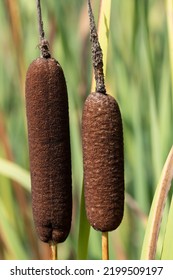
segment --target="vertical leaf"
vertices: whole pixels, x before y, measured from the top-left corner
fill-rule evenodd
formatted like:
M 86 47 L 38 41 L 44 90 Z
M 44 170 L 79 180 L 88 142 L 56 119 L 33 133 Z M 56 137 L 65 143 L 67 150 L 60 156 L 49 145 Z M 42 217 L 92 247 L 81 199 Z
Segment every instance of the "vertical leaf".
M 173 175 L 173 146 L 170 151 L 164 166 L 159 183 L 156 190 L 152 204 L 150 212 L 144 239 L 142 250 L 141 259 L 153 259 L 155 256 L 158 235 L 164 208 L 168 192 L 170 188 Z
M 84 186 L 82 189 L 81 199 L 80 216 L 79 234 L 78 239 L 78 259 L 85 260 L 87 259 L 88 247 L 89 236 L 90 230 L 90 226 L 87 219 L 86 214 L 85 208 L 84 193 Z
M 163 247 L 161 257 L 162 260 L 173 260 L 173 237 L 172 239 L 173 233 L 173 196 L 172 199 L 169 211 L 167 224 L 166 229 L 165 235 L 163 243 Z

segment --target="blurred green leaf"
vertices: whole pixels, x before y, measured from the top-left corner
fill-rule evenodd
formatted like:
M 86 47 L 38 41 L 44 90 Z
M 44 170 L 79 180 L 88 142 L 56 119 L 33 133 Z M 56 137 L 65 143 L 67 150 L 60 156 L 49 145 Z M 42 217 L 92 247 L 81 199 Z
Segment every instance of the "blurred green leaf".
M 173 233 L 173 196 L 172 199 L 169 211 L 168 219 L 166 229 L 165 236 L 164 236 L 162 252 L 161 257 L 162 260 L 173 260 L 173 237 L 172 239 Z
M 7 160 L 0 158 L 0 174 L 1 174 L 17 182 L 22 186 L 28 191 L 30 192 L 31 186 L 30 177 L 29 172 L 25 170 L 16 164 Z
M 84 188 L 82 188 L 81 202 L 80 211 L 80 222 L 79 227 L 78 244 L 78 251 L 77 258 L 80 260 L 85 260 L 87 259 L 88 251 L 88 245 L 90 230 L 90 226 L 87 219 L 86 214 L 85 207 L 84 192 Z
M 8 253 L 11 259 L 11 255 L 12 255 L 14 259 L 19 259 L 23 260 L 28 259 L 27 252 L 26 253 L 24 249 L 25 245 L 21 243 L 20 235 L 19 237 L 17 230 L 16 232 L 12 225 L 9 221 L 4 205 L 0 198 L 0 216 L 1 214 L 0 224 L 2 239 L 6 242 L 4 243 L 8 244 L 6 255 L 7 254 L 8 257 Z

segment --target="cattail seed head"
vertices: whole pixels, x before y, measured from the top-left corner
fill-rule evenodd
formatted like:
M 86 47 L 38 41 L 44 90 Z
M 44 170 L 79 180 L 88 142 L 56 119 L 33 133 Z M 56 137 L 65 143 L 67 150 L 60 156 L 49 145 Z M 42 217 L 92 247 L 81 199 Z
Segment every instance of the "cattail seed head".
M 123 136 L 122 123 L 120 111 L 117 103 L 112 96 L 105 94 L 96 92 L 89 95 L 85 102 L 83 113 L 82 124 L 83 159 L 84 163 L 84 185 L 85 201 L 87 217 L 90 223 L 94 228 L 103 232 L 106 231 L 111 231 L 117 228 L 121 222 L 123 216 L 124 204 L 124 170 L 123 147 Z
M 32 190 L 32 203 L 33 215 L 36 229 L 41 240 L 45 242 L 54 242 L 56 243 L 63 242 L 69 234 L 71 224 L 72 206 L 71 168 L 70 142 L 69 131 L 68 101 L 66 84 L 62 68 L 56 60 L 52 58 L 38 58 L 33 61 L 29 67 L 26 78 L 26 104 L 28 131 Z

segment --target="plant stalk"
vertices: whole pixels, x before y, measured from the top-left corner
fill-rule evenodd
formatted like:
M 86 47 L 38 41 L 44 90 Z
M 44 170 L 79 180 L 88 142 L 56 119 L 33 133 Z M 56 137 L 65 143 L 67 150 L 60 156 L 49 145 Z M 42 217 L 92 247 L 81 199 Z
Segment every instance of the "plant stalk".
M 58 251 L 57 253 L 58 249 L 58 245 L 56 243 L 52 242 L 50 244 L 49 242 L 50 254 L 50 259 L 53 260 L 58 260 Z
M 102 232 L 102 260 L 109 260 L 109 247 L 108 236 L 108 232 Z
M 47 40 L 45 39 L 45 35 L 43 25 L 42 15 L 41 8 L 40 0 L 36 0 L 37 9 L 38 19 L 38 25 L 40 40 L 39 49 L 40 47 L 40 56 L 43 58 L 50 58 L 51 56 L 49 48 L 49 44 Z

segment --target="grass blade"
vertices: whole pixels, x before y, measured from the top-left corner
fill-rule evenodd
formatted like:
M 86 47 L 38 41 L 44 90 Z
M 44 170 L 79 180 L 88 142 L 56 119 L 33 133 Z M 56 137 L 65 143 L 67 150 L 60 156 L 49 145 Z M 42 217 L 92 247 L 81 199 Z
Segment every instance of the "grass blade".
M 172 105 L 173 103 L 173 1 L 171 0 L 167 0 L 166 3 L 167 20 L 168 37 L 169 51 L 170 60 L 171 74 L 172 91 Z
M 28 191 L 30 192 L 31 185 L 29 172 L 26 171 L 16 164 L 5 159 L 0 158 L 0 174 L 1 174 L 17 182 L 22 186 Z
M 88 245 L 90 230 L 90 226 L 87 219 L 85 209 L 84 192 L 84 188 L 82 188 L 81 202 L 80 213 L 80 223 L 79 228 L 78 245 L 78 254 L 77 258 L 81 260 L 86 260 L 87 258 L 88 249 Z
M 2 238 L 6 245 L 7 250 L 6 255 L 7 255 L 7 259 L 22 259 L 24 260 L 28 258 L 26 253 L 21 242 L 20 237 L 12 226 L 8 219 L 6 211 L 2 201 L 0 199 L 0 212 L 1 216 L 0 225 L 1 230 L 0 231 Z
M 173 227 L 173 196 L 172 199 L 169 211 L 167 224 L 166 228 L 165 237 L 164 239 L 162 252 L 161 257 L 162 260 L 173 260 L 173 241 L 172 237 Z
M 154 259 L 156 250 L 157 240 L 161 222 L 164 207 L 168 192 L 170 188 L 173 175 L 173 145 L 165 163 L 161 176 L 161 178 L 156 190 L 152 204 L 150 212 L 144 239 L 142 250 L 141 259 Z

